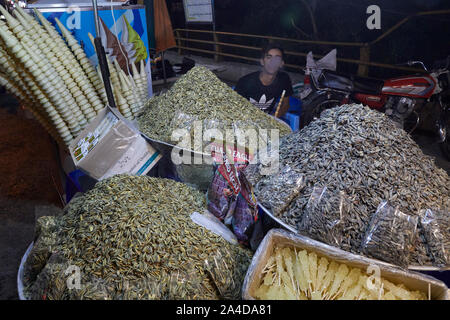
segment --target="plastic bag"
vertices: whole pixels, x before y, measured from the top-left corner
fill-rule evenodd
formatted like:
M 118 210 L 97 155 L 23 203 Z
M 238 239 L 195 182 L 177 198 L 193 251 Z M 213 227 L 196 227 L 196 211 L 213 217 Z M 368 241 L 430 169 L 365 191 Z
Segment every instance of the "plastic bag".
M 57 221 L 54 216 L 42 216 L 36 220 L 35 242 L 24 265 L 24 280 L 26 284 L 34 282 L 39 274 L 46 265 L 48 260 L 52 254 L 57 241 Z
M 170 127 L 174 129 L 186 129 L 190 133 L 194 126 L 194 121 L 198 121 L 198 117 L 179 111 L 177 113 L 176 111 L 174 118 L 172 119 Z
M 197 212 L 192 213 L 190 217 L 195 223 L 222 237 L 227 241 L 237 246 L 238 242 L 236 237 L 220 220 L 210 213 L 206 211 L 205 213 L 201 214 Z
M 256 184 L 255 191 L 259 202 L 276 216 L 280 217 L 284 211 L 288 208 L 291 203 L 300 193 L 306 185 L 305 180 L 303 175 L 295 171 L 286 164 L 276 175 L 264 177 Z
M 225 160 L 223 164 L 215 165 L 215 170 L 214 177 L 210 186 L 207 191 L 207 210 L 222 221 L 224 221 L 233 215 L 236 205 L 237 197 L 240 191 L 240 186 L 237 169 L 225 159 L 227 159 L 226 155 L 224 155 Z
M 450 264 L 450 211 L 434 210 L 426 209 L 428 210 L 423 210 L 419 213 L 421 226 L 423 230 L 426 243 L 427 250 L 432 258 L 433 260 L 433 265 L 441 268 Z
M 344 192 L 334 193 L 328 190 L 327 187 L 315 187 L 311 195 L 301 220 L 298 226 L 299 231 L 305 233 L 312 238 L 330 245 L 340 247 L 344 236 L 344 223 L 348 216 L 350 205 Z
M 423 226 L 420 223 L 420 218 L 417 229 L 417 233 L 413 242 L 414 242 L 413 248 L 410 254 L 409 259 L 409 266 L 433 266 L 433 259 L 430 254 L 425 237 Z
M 205 261 L 204 269 L 212 280 L 219 294 L 219 298 L 223 300 L 237 300 L 241 298 L 241 290 L 247 270 L 249 266 L 249 261 L 244 261 L 225 248 L 219 248 L 214 256 L 208 257 Z
M 418 217 L 413 217 L 405 214 L 390 205 L 385 201 L 379 205 L 375 214 L 373 215 L 361 245 L 361 252 L 370 257 L 381 260 L 406 268 L 408 265 L 410 252 L 413 246 L 417 231 Z
M 227 225 L 231 225 L 233 232 L 240 243 L 248 245 L 253 229 L 255 223 L 258 217 L 258 210 L 252 186 L 247 180 L 243 171 L 245 168 L 246 164 L 240 165 L 235 165 L 229 162 L 228 148 L 222 152 L 223 163 L 219 165 L 215 165 L 215 171 L 214 178 L 207 192 L 207 205 L 208 211 Z
M 248 245 L 253 232 L 254 225 L 258 219 L 258 210 L 252 186 L 247 180 L 244 174 L 241 171 L 239 175 L 239 179 L 241 186 L 241 190 L 239 194 L 237 199 L 237 203 L 233 217 L 231 221 L 233 231 L 239 241 L 244 244 Z

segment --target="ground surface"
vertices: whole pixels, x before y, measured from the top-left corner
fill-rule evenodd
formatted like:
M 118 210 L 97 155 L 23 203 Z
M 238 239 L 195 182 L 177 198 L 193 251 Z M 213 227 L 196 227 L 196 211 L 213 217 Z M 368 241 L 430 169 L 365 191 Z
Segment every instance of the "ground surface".
M 0 194 L 7 197 L 34 200 L 45 200 L 52 203 L 59 203 L 60 199 L 57 190 L 62 191 L 56 182 L 60 181 L 58 165 L 56 161 L 56 147 L 46 132 L 37 121 L 31 119 L 27 119 L 24 112 L 20 109 L 14 113 L 9 112 L 6 108 L 0 108 Z
M 0 299 L 18 299 L 16 281 L 18 269 L 22 256 L 33 239 L 36 216 L 42 215 L 48 205 L 62 207 L 59 193 L 62 191 L 57 160 L 55 147 L 44 129 L 34 120 L 27 118 L 25 113 L 8 97 L 0 96 Z

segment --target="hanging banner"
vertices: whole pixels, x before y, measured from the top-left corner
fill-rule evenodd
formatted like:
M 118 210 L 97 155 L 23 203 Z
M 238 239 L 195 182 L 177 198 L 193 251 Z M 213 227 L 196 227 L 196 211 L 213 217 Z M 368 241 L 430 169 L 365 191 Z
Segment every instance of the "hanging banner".
M 107 55 L 112 59 L 117 59 L 122 68 L 126 70 L 126 60 L 130 63 L 138 63 L 143 59 L 148 67 L 149 65 L 149 45 L 145 7 L 143 6 L 130 6 L 126 7 L 105 7 L 99 8 L 98 14 L 100 19 L 100 36 Z M 87 33 L 89 33 L 96 37 L 94 18 L 94 13 L 92 8 L 69 6 L 71 7 L 50 9 L 52 8 L 39 9 L 44 16 L 50 22 L 59 30 L 54 18 L 57 18 L 72 34 L 80 43 L 84 50 L 87 56 L 96 67 L 98 64 L 98 59 L 93 45 Z M 148 83 L 148 94 L 152 96 L 151 72 L 150 67 L 146 68 Z
M 137 8 L 135 5 L 133 9 L 114 7 L 113 10 L 107 7 L 99 8 L 98 14 L 101 21 L 102 33 L 114 35 L 121 43 L 121 49 L 132 62 L 147 61 L 149 56 L 149 43 L 147 33 L 147 29 L 145 11 L 145 7 Z M 94 14 L 90 7 L 88 11 L 84 8 L 78 9 L 72 6 L 63 10 L 40 9 L 43 15 L 59 30 L 55 22 L 55 18 L 58 18 L 80 43 L 83 47 L 86 54 L 95 66 L 98 64 L 97 55 L 88 35 L 90 32 L 94 37 L 96 36 L 94 20 Z
M 213 0 L 183 0 L 184 9 L 185 13 L 186 23 L 213 23 L 214 19 Z

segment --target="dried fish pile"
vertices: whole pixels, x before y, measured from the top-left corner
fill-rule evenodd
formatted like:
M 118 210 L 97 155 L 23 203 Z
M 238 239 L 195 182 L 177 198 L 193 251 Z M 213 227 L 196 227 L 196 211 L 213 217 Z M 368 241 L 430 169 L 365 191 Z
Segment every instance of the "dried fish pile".
M 170 143 L 174 143 L 171 139 L 172 132 L 178 128 L 192 128 L 194 121 L 201 121 L 204 129 L 212 128 L 233 130 L 237 127 L 244 130 L 249 128 L 258 129 L 279 129 L 282 137 L 290 132 L 289 128 L 255 107 L 247 100 L 238 94 L 220 80 L 210 71 L 204 67 L 195 67 L 177 81 L 169 91 L 159 96 L 154 97 L 149 100 L 144 111 L 138 119 L 139 127 L 142 132 L 151 138 Z
M 0 85 L 5 86 L 7 90 L 26 106 L 52 137 L 63 145 L 68 145 L 80 132 L 107 104 L 107 97 L 101 77 L 89 60 L 78 42 L 64 26 L 56 19 L 63 38 L 52 25 L 38 10 L 34 11 L 37 19 L 26 13 L 18 5 L 14 12 L 15 18 L 0 5 L 1 13 L 5 16 L 7 23 L 0 21 Z M 122 75 L 119 82 L 114 83 L 121 90 L 117 95 L 119 108 L 126 117 L 133 117 L 139 111 L 147 97 L 141 94 L 138 105 L 132 91 L 133 81 L 129 78 Z M 135 75 L 141 83 L 141 76 L 136 71 Z M 124 101 L 130 105 L 126 110 Z M 118 73 L 112 68 L 112 75 Z M 120 93 L 125 97 L 121 99 Z M 135 101 L 132 105 L 131 100 Z
M 28 296 L 33 299 L 129 299 L 198 299 L 239 298 L 241 285 L 251 259 L 251 252 L 240 247 L 232 245 L 223 239 L 191 221 L 190 214 L 195 211 L 202 212 L 206 206 L 203 194 L 183 184 L 167 179 L 122 175 L 118 175 L 100 182 L 91 190 L 68 205 L 63 216 L 38 222 L 50 227 L 41 229 L 38 240 L 53 236 L 46 231 L 56 232 L 52 240 L 40 244 L 37 251 L 33 252 L 27 262 L 25 278 Z M 70 266 L 78 267 L 81 274 L 81 288 L 69 290 L 66 281 L 69 276 L 65 273 Z M 221 279 L 218 284 L 212 279 Z
M 280 165 L 290 167 L 297 172 L 304 175 L 307 185 L 291 206 L 278 216 L 288 224 L 296 226 L 300 223 L 306 206 L 315 187 L 326 187 L 332 192 L 344 191 L 353 207 L 349 214 L 348 224 L 344 228 L 344 238 L 341 244 L 342 249 L 357 252 L 371 217 L 381 202 L 387 201 L 402 212 L 416 217 L 421 209 L 450 209 L 450 179 L 446 172 L 436 166 L 432 158 L 423 154 L 421 150 L 405 131 L 397 128 L 394 123 L 383 114 L 360 105 L 344 105 L 322 112 L 321 117 L 300 131 L 283 138 L 280 143 Z M 425 255 L 423 248 L 417 246 L 412 264 L 424 264 L 430 262 L 430 258 Z M 256 181 L 270 177 L 259 177 L 256 172 L 250 179 Z M 256 171 L 252 167 L 250 173 Z M 314 234 L 318 230 L 311 230 Z

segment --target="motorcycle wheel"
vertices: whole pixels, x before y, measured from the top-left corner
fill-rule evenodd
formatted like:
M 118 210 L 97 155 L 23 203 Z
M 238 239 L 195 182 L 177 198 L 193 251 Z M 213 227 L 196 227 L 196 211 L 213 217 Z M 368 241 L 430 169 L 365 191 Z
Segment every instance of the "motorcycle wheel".
M 304 102 L 302 109 L 302 115 L 300 121 L 300 130 L 306 126 L 316 118 L 319 118 L 322 111 L 341 105 L 342 99 L 337 97 L 331 97 L 329 98 L 325 95 L 320 95 Z

